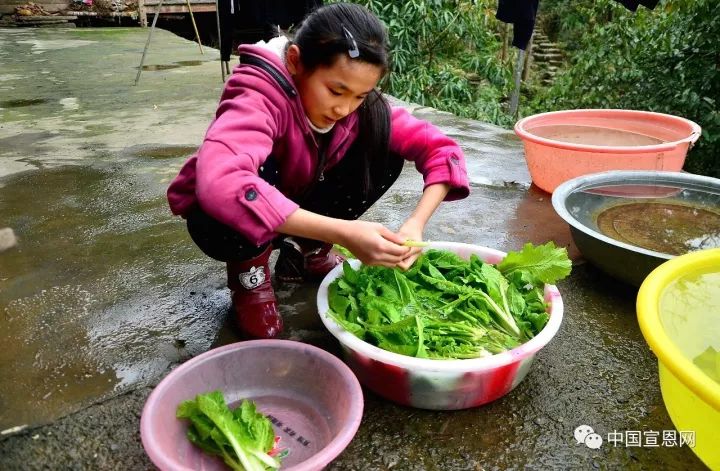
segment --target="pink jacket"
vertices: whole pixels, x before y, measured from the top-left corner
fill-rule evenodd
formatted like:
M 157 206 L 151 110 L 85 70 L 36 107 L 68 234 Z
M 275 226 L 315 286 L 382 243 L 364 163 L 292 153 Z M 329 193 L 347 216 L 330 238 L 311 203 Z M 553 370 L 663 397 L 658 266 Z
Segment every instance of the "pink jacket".
M 278 236 L 275 230 L 299 207 L 291 198 L 299 195 L 311 184 L 318 161 L 318 147 L 313 133 L 309 126 L 299 96 L 289 97 L 268 73 L 254 66 L 241 64 L 235 68 L 224 88 L 216 114 L 197 153 L 186 162 L 168 189 L 167 195 L 172 213 L 185 216 L 197 203 L 209 215 L 234 229 L 259 246 Z M 458 145 L 429 123 L 414 118 L 404 109 L 393 107 L 391 117 L 390 150 L 413 162 L 423 176 L 425 187 L 438 183 L 448 183 L 451 187 L 446 201 L 464 198 L 469 192 L 464 156 Z M 326 152 L 327 162 L 326 171 L 342 159 L 357 135 L 357 114 L 352 113 L 335 124 Z M 261 57 L 271 63 L 292 84 L 292 80 L 280 58 L 272 52 L 249 45 L 242 45 L 239 52 Z M 270 154 L 276 157 L 280 181 L 275 188 L 258 176 L 258 170 Z

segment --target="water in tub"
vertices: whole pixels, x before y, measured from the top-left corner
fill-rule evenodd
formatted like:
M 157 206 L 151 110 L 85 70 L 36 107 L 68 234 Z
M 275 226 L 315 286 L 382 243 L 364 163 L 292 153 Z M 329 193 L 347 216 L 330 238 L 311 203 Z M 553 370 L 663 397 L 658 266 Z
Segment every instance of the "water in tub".
M 667 334 L 682 352 L 711 379 L 720 384 L 720 271 L 703 271 L 684 276 L 670 284 L 664 291 L 661 299 L 660 310 L 661 320 Z
M 634 201 L 613 205 L 601 211 L 596 217 L 597 226 L 600 232 L 614 239 L 636 246 L 662 253 L 673 255 L 679 255 L 692 251 L 720 247 L 720 213 L 713 208 L 707 208 L 697 205 L 664 200 Z
M 531 133 L 542 138 L 576 144 L 603 146 L 645 146 L 661 144 L 666 141 L 653 137 L 628 131 L 592 126 L 564 125 L 550 125 L 546 126 L 540 126 L 530 130 Z

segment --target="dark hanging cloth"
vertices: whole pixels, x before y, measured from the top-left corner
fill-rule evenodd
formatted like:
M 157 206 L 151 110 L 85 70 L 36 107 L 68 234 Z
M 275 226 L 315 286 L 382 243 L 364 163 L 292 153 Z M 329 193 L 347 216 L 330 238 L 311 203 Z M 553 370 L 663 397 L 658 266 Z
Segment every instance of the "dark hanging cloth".
M 292 26 L 297 26 L 309 12 L 323 4 L 322 0 L 218 0 L 220 4 L 219 10 L 221 37 L 221 60 L 229 61 L 236 37 L 236 30 L 241 29 L 254 32 L 244 34 L 240 42 L 255 42 L 259 40 L 268 40 L 277 35 L 277 28 L 287 29 Z
M 512 45 L 520 49 L 525 50 L 532 36 L 539 4 L 539 0 L 499 0 L 496 18 L 504 23 L 513 23 L 513 38 Z
M 659 0 L 616 0 L 624 6 L 630 11 L 635 12 L 640 4 L 652 10 L 659 2 Z
M 233 30 L 239 16 L 240 7 L 239 0 L 218 0 L 218 11 L 220 27 L 220 52 L 222 61 L 229 61 L 233 44 Z
M 244 15 L 248 15 L 252 19 L 253 23 L 261 27 L 269 27 L 276 31 L 278 25 L 284 29 L 299 24 L 308 13 L 323 3 L 319 0 L 240 0 L 241 8 L 244 8 Z

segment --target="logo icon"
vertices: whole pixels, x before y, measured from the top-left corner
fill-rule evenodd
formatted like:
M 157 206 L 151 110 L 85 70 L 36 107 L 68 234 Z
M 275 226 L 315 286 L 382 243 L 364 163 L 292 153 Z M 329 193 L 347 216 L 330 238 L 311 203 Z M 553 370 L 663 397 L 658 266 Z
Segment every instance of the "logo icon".
M 584 443 L 588 448 L 595 449 L 599 449 L 602 445 L 603 441 L 602 437 L 598 434 L 594 432 L 593 428 L 588 425 L 583 424 L 575 428 L 574 433 L 574 437 L 578 444 Z
M 248 272 L 240 273 L 239 280 L 243 287 L 248 290 L 254 289 L 261 285 L 265 282 L 266 278 L 264 267 L 252 267 Z

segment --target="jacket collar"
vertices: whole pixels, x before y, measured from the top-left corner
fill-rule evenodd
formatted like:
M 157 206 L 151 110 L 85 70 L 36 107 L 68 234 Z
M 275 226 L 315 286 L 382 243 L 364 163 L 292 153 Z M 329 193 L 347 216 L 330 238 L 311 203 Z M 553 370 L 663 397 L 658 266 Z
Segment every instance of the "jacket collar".
M 303 133 L 310 136 L 317 146 L 317 141 L 307 121 L 306 114 L 294 83 L 293 79 L 281 58 L 268 49 L 252 45 L 243 44 L 238 47 L 238 54 L 248 54 L 264 60 L 274 67 L 294 88 L 296 92 L 296 96 L 292 99 L 288 98 L 292 106 L 293 114 L 298 123 L 303 130 Z M 331 143 L 337 142 L 337 138 L 341 136 L 343 140 L 348 136 L 350 131 L 357 124 L 357 112 L 354 112 L 335 123 L 335 128 L 332 132 Z M 280 85 L 273 80 L 274 84 L 284 96 L 285 93 Z M 327 150 L 332 152 L 332 148 Z

